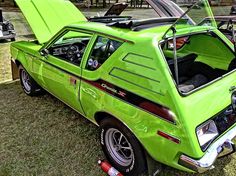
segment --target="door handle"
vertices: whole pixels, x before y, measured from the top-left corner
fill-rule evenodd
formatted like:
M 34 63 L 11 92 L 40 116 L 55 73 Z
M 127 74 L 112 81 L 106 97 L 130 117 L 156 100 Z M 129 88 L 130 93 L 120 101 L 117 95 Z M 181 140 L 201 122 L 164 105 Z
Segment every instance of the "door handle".
M 87 94 L 94 98 L 96 101 L 98 98 L 97 93 L 93 90 L 90 88 L 82 88 L 82 91 Z

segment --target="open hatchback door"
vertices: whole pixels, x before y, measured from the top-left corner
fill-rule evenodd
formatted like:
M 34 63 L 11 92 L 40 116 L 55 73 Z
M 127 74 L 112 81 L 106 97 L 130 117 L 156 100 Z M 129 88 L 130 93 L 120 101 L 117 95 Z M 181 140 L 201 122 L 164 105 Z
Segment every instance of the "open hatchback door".
M 44 43 L 46 42 L 61 29 L 65 26 L 69 24 L 82 21 L 86 21 L 86 19 L 84 15 L 68 0 L 16 0 L 16 2 L 21 10 L 26 19 L 31 27 L 35 35 L 39 42 L 40 43 Z
M 146 1 L 156 12 L 160 17 L 179 17 L 184 13 L 183 9 L 180 8 L 177 4 L 170 0 L 146 0 Z
M 211 17 L 209 18 L 213 19 L 212 25 L 214 26 L 215 25 L 213 13 L 212 14 L 211 8 L 208 2 L 208 0 L 199 0 L 193 3 L 191 7 L 191 4 L 190 6 L 181 8 L 178 3 L 174 2 L 172 1 L 174 0 L 146 0 L 146 1 L 156 12 L 160 17 L 177 17 L 181 19 L 183 18 L 188 19 L 188 23 L 195 25 L 195 24 L 199 24 L 203 18 L 204 19 L 206 17 Z
M 106 16 L 119 16 L 128 6 L 128 4 L 126 3 L 117 3 L 113 5 L 107 10 L 107 12 L 103 15 Z
M 209 4 L 207 0 L 200 0 L 195 3 L 186 10 L 166 31 L 162 37 L 164 41 L 162 48 L 167 62 L 175 81 L 177 87 L 180 93 L 187 95 L 188 94 L 209 84 L 209 83 L 221 78 L 228 73 L 234 69 L 235 57 L 235 53 L 231 49 L 229 45 L 222 40 L 220 35 L 218 35 L 217 26 L 212 12 Z M 186 15 L 189 15 L 194 22 L 193 24 L 189 23 L 183 23 L 183 19 L 186 19 Z M 211 20 L 207 23 L 198 23 L 208 16 Z M 196 11 L 199 11 L 200 16 L 196 16 Z

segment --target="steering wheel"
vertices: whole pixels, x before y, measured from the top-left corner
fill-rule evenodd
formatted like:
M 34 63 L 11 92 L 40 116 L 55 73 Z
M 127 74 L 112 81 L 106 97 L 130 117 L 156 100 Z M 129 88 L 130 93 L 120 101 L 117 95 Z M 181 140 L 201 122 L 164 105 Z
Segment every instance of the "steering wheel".
M 82 59 L 82 55 L 84 51 L 85 46 L 87 45 L 81 42 L 78 43 L 74 44 L 76 43 L 74 43 L 69 46 L 66 53 L 66 58 L 71 62 L 75 63 L 81 60 Z

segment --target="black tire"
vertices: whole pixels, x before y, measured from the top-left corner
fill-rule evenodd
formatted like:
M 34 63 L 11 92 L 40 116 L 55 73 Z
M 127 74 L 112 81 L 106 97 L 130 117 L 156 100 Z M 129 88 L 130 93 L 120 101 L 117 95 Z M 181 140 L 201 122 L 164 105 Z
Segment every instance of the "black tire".
M 32 96 L 40 95 L 43 91 L 43 90 L 33 79 L 24 68 L 21 64 L 19 67 L 19 73 L 21 85 L 24 91 L 27 95 Z M 27 82 L 26 84 L 25 76 L 27 76 Z
M 11 38 L 12 43 L 13 42 L 17 40 L 15 38 Z
M 126 176 L 137 176 L 141 175 L 146 172 L 146 160 L 145 156 L 144 151 L 141 145 L 134 135 L 130 132 L 130 130 L 119 121 L 113 118 L 107 118 L 103 120 L 102 120 L 100 124 L 100 129 L 101 129 L 100 133 L 101 137 L 100 138 L 103 151 L 107 159 L 111 164 L 114 167 L 119 171 Z M 123 136 L 120 142 L 122 147 L 127 147 L 127 146 L 132 148 L 131 150 L 125 149 L 121 149 L 121 147 L 117 147 L 120 148 L 118 151 L 113 152 L 113 147 L 110 147 L 111 143 L 112 142 L 108 142 L 109 136 L 112 130 L 116 130 L 113 137 L 117 135 L 118 136 L 120 131 Z M 122 160 L 117 159 L 117 158 L 114 153 L 116 153 L 116 154 L 121 152 L 121 150 L 123 150 L 122 154 L 126 153 L 126 157 L 129 153 L 133 153 L 132 157 L 132 160 L 126 160 L 129 162 L 125 162 L 125 164 L 121 162 Z M 122 155 L 120 155 L 117 157 L 122 157 Z

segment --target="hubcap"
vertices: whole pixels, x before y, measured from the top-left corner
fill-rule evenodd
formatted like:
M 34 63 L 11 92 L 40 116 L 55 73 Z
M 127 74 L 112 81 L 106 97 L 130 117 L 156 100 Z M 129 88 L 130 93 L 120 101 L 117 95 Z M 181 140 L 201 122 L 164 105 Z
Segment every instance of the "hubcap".
M 127 139 L 119 130 L 112 128 L 108 130 L 105 135 L 105 143 L 107 148 L 110 153 L 111 157 L 119 164 L 124 167 L 128 166 L 132 163 L 134 159 L 134 155 L 133 150 L 131 145 Z
M 25 90 L 29 92 L 31 89 L 30 79 L 28 73 L 27 74 L 25 70 L 22 70 L 21 75 L 23 85 L 25 89 Z

